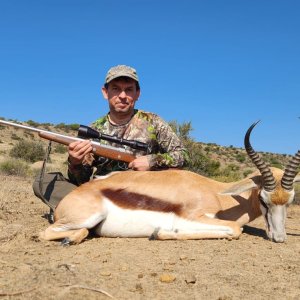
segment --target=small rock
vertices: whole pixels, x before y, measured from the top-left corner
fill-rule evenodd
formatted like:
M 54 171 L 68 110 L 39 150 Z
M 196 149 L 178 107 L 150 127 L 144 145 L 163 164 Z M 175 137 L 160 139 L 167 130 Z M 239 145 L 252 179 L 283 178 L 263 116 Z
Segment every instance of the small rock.
M 107 271 L 101 271 L 100 274 L 102 276 L 111 276 L 111 272 Z
M 144 277 L 144 275 L 142 274 L 138 274 L 138 278 L 140 279 Z
M 121 266 L 120 270 L 124 272 L 128 270 L 127 266 Z
M 195 284 L 197 280 L 195 276 L 193 275 L 189 275 L 185 278 L 185 282 L 188 284 Z
M 176 280 L 176 276 L 172 274 L 162 274 L 159 279 L 162 282 L 166 283 L 170 283 Z

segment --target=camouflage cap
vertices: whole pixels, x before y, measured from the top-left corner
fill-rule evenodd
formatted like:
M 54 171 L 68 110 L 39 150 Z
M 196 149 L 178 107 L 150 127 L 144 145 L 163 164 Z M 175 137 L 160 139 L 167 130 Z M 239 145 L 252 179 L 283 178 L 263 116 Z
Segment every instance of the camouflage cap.
M 133 68 L 129 66 L 123 65 L 118 65 L 113 67 L 112 67 L 108 72 L 105 79 L 105 83 L 109 83 L 112 80 L 119 77 L 123 77 L 122 76 L 131 78 L 138 82 L 139 81 L 136 70 Z

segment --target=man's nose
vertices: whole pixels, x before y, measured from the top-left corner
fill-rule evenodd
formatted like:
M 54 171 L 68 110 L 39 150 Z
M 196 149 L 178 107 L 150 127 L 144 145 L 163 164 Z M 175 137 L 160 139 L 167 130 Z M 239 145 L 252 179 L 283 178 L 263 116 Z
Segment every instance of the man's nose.
M 119 97 L 122 98 L 126 98 L 126 96 L 127 96 L 125 91 L 124 90 L 120 92 Z

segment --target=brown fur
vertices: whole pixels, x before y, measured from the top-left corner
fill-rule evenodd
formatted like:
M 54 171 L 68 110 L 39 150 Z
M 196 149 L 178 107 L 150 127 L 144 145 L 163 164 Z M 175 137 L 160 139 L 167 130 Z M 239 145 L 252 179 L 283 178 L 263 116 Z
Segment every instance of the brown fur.
M 271 196 L 271 200 L 273 204 L 278 205 L 285 205 L 288 201 L 290 196 L 287 191 L 284 190 L 281 185 L 281 181 L 283 173 L 283 171 L 275 168 L 271 168 L 273 174 L 276 180 L 276 187 Z
M 182 209 L 182 204 L 177 204 L 168 202 L 158 199 L 156 199 L 150 196 L 139 194 L 132 192 L 130 192 L 125 189 L 120 189 L 114 190 L 109 188 L 101 190 L 102 194 L 117 205 L 125 209 L 138 209 L 155 211 L 164 212 L 172 212 L 177 215 L 181 215 Z
M 282 188 L 280 184 L 277 184 L 276 188 L 272 195 L 271 196 L 271 200 L 273 204 L 278 205 L 284 205 L 288 202 L 290 195 Z

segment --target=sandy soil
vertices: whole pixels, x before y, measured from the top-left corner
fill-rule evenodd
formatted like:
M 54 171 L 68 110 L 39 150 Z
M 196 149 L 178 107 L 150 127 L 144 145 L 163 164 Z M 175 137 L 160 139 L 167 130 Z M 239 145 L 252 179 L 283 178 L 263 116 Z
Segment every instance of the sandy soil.
M 81 244 L 76 246 L 62 247 L 59 242 L 45 242 L 38 239 L 38 233 L 48 226 L 47 220 L 42 216 L 48 211 L 47 207 L 34 196 L 31 190 L 31 181 L 13 177 L 0 177 L 0 299 L 84 299 L 109 299 L 109 294 L 116 299 L 276 299 L 300 299 L 300 206 L 290 206 L 287 223 L 288 241 L 282 245 L 265 240 L 264 223 L 261 217 L 245 227 L 245 231 L 239 240 L 157 241 L 149 241 L 145 239 L 120 239 L 91 237 Z

